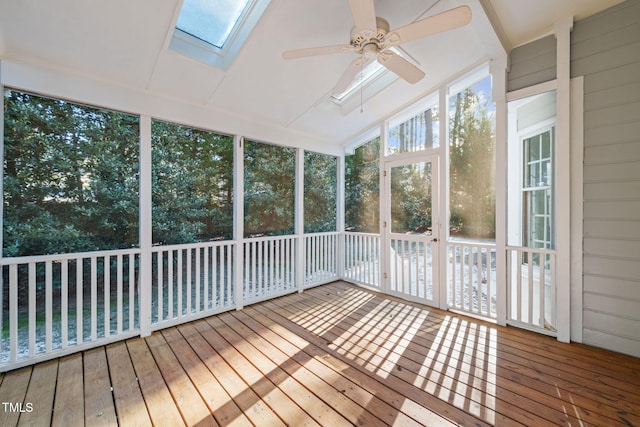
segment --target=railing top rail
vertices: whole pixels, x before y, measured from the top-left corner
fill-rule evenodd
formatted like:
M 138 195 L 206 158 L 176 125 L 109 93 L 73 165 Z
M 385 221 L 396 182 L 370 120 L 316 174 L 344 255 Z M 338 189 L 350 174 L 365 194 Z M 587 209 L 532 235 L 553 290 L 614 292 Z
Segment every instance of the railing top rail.
M 227 246 L 235 245 L 236 241 L 234 240 L 219 240 L 217 241 L 207 241 L 192 243 L 185 244 L 165 245 L 157 245 L 152 247 L 151 250 L 153 253 L 158 252 L 174 250 L 193 249 L 208 247 Z
M 344 231 L 346 232 L 342 232 L 346 235 L 363 236 L 379 237 L 382 236 L 378 233 L 366 233 L 358 232 Z
M 331 231 L 329 232 L 322 232 L 310 233 L 306 233 L 302 236 L 304 237 L 308 237 L 325 236 L 331 236 L 338 235 L 341 233 L 337 231 Z
M 496 248 L 497 245 L 495 243 L 477 242 L 470 241 L 452 240 L 447 240 L 447 245 L 458 246 L 470 247 L 489 248 Z
M 267 241 L 288 240 L 292 240 L 297 238 L 299 236 L 295 235 L 276 235 L 274 236 L 265 236 L 261 237 L 245 238 L 241 240 L 244 242 L 262 242 Z
M 525 247 L 515 246 L 506 246 L 506 249 L 510 251 L 519 251 L 531 253 L 536 254 L 544 254 L 555 255 L 557 254 L 557 250 L 552 249 L 536 248 Z
M 53 262 L 73 259 L 111 256 L 137 254 L 141 252 L 139 248 L 131 248 L 129 249 L 110 250 L 73 253 L 68 253 L 44 255 L 40 255 L 16 257 L 12 257 L 0 258 L 0 265 L 5 265 L 35 263 L 52 261 Z

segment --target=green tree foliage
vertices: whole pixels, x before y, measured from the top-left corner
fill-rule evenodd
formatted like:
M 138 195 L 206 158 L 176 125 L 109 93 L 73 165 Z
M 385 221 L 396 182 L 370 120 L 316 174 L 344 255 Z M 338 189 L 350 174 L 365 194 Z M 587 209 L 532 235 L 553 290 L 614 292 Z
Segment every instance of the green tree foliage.
M 295 162 L 295 149 L 265 144 L 252 141 L 245 141 L 244 148 L 244 217 L 245 236 L 285 235 L 294 233 Z
M 138 245 L 138 198 L 139 118 L 129 115 L 42 97 L 6 89 L 4 96 L 5 109 L 3 253 L 6 257 L 125 248 Z
M 437 129 L 439 121 L 438 109 L 434 107 L 423 112 L 400 124 L 389 130 L 388 141 L 388 150 L 389 154 L 423 150 L 437 145 L 437 137 L 434 142 L 434 127 Z
M 452 235 L 466 238 L 495 239 L 495 166 L 494 155 L 495 145 L 494 120 L 489 111 L 490 101 L 487 93 L 481 90 L 482 82 L 457 94 L 450 98 L 450 175 L 450 226 Z
M 182 244 L 208 240 L 231 239 L 233 234 L 233 137 L 193 128 L 160 121 L 152 121 L 153 193 L 153 240 L 155 244 Z
M 391 175 L 391 231 L 395 233 L 424 233 L 430 231 L 432 226 L 432 189 L 431 164 L 417 163 L 391 168 Z
M 347 231 L 375 233 L 379 233 L 379 165 L 380 139 L 376 138 L 371 141 L 357 148 L 353 155 L 346 156 L 345 163 L 345 227 Z
M 304 167 L 304 232 L 307 233 L 336 231 L 336 208 L 337 186 L 337 158 L 317 153 L 305 152 L 304 157 L 305 162 Z

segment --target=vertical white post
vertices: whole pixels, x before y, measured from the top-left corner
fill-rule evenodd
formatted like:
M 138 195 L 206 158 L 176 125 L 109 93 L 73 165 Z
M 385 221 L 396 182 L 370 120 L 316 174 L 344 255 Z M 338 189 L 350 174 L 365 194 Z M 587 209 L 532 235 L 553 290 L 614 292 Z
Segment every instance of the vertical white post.
M 306 246 L 304 240 L 304 150 L 298 147 L 296 150 L 295 175 L 295 193 L 294 197 L 296 246 L 297 248 L 295 262 L 296 282 L 299 292 L 304 291 L 305 277 Z
M 448 105 L 448 87 L 441 87 L 439 91 L 439 116 L 440 138 L 439 145 L 440 149 L 439 188 L 435 189 L 438 195 L 438 201 L 439 205 L 437 215 L 437 224 L 431 224 L 438 229 L 437 237 L 439 241 L 434 246 L 431 250 L 439 251 L 439 263 L 437 267 L 439 270 L 439 281 L 433 283 L 434 301 L 440 309 L 447 309 L 450 278 L 448 272 L 448 262 L 447 249 L 449 234 L 449 132 Z
M 386 221 L 390 223 L 390 218 L 386 218 L 390 215 L 390 209 L 389 204 L 390 198 L 386 184 L 386 178 L 391 179 L 384 176 L 385 171 L 386 149 L 388 142 L 388 121 L 384 120 L 381 125 L 380 133 L 379 170 L 379 221 L 380 249 L 379 254 L 380 260 L 379 264 L 380 290 L 384 293 L 388 293 L 390 288 L 390 263 L 388 231 L 385 225 Z M 362 251 L 359 246 L 357 251 Z
M 240 136 L 236 135 L 234 139 L 234 145 L 233 186 L 234 198 L 233 203 L 234 221 L 233 233 L 235 244 L 233 271 L 226 274 L 232 274 L 234 278 L 234 289 L 236 309 L 241 310 L 244 304 L 243 282 L 244 282 L 243 272 L 244 252 L 244 139 Z M 219 283 L 222 283 L 222 275 Z M 216 258 L 214 254 L 214 263 Z M 213 283 L 214 289 L 216 285 Z
M 495 184 L 496 246 L 496 319 L 499 325 L 506 325 L 507 313 L 507 269 L 506 265 L 507 221 L 507 143 L 507 114 L 506 91 L 507 81 L 506 77 L 507 69 L 507 55 L 501 58 L 493 60 L 490 65 L 490 72 L 492 76 L 492 97 L 494 101 L 496 110 L 495 171 Z
M 571 189 L 571 126 L 571 91 L 570 68 L 570 35 L 573 25 L 573 18 L 567 18 L 556 23 L 555 30 L 557 45 L 557 125 L 556 156 L 557 160 L 555 169 L 556 177 L 556 192 L 555 197 L 557 222 L 556 226 L 557 272 L 557 320 L 558 340 L 562 342 L 569 342 L 571 329 Z
M 139 236 L 141 253 L 140 254 L 139 277 L 138 287 L 140 304 L 139 309 L 139 317 L 140 333 L 142 337 L 149 336 L 151 332 L 152 281 L 152 165 L 151 124 L 151 117 L 142 115 L 140 119 L 140 194 L 139 206 L 140 218 Z
M 336 240 L 337 246 L 337 277 L 344 280 L 346 258 L 345 253 L 345 186 L 345 155 L 343 152 L 337 159 L 337 178 L 336 201 L 336 229 L 339 233 Z
M 583 310 L 583 205 L 584 144 L 584 129 L 583 125 L 584 115 L 584 77 L 580 76 L 572 80 L 571 91 L 571 172 L 572 176 L 571 185 L 571 255 L 571 266 L 571 340 L 578 342 L 583 342 L 582 314 Z

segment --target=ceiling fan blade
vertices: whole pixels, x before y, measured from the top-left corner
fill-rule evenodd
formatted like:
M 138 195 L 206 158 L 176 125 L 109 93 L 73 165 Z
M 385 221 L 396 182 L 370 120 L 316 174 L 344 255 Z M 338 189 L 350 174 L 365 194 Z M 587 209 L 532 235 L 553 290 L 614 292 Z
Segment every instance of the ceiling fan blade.
M 377 59 L 379 63 L 405 80 L 410 83 L 413 84 L 421 80 L 425 76 L 424 72 L 403 58 L 392 51 L 387 50 L 379 53 Z
M 340 78 L 338 82 L 331 93 L 335 94 L 339 94 L 346 91 L 355 77 L 361 69 L 362 61 L 363 61 L 362 57 L 358 57 L 351 62 L 348 67 Z
M 377 28 L 374 0 L 349 0 L 348 2 L 353 18 L 355 27 L 358 31 L 365 30 L 371 30 L 375 31 Z
M 285 59 L 295 59 L 305 57 L 321 55 L 341 53 L 353 50 L 353 47 L 349 45 L 329 45 L 331 46 L 326 46 L 307 48 L 287 51 L 283 52 L 282 57 Z
M 426 18 L 404 26 L 390 32 L 387 37 L 390 42 L 387 46 L 391 46 L 426 37 L 431 35 L 461 27 L 469 23 L 471 19 L 471 9 L 467 6 L 461 6 L 442 13 Z M 391 37 L 395 32 L 396 37 Z

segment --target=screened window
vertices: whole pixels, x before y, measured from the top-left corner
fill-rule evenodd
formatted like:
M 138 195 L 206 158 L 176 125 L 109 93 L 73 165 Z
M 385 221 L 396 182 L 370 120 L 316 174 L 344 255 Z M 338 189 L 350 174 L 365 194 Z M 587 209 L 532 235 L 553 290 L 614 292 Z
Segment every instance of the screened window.
M 491 97 L 491 76 L 487 77 L 452 95 L 449 100 L 450 206 L 450 237 L 465 239 L 495 240 L 495 110 Z
M 390 154 L 419 151 L 434 147 L 438 147 L 439 143 L 439 115 L 437 106 L 432 106 L 407 120 L 393 127 L 389 130 L 387 146 L 387 153 Z
M 152 128 L 153 188 L 152 192 L 153 206 L 152 216 L 154 244 L 180 244 L 212 240 L 231 239 L 233 232 L 233 137 L 180 125 L 159 121 L 153 121 Z
M 379 233 L 379 178 L 380 139 L 378 137 L 355 149 L 353 155 L 346 156 L 345 161 L 345 231 Z
M 251 141 L 244 141 L 244 225 L 245 237 L 253 237 L 294 234 L 295 162 L 296 149 L 277 146 Z
M 337 158 L 335 157 L 311 152 L 304 152 L 304 232 L 308 233 L 336 231 L 336 206 L 337 184 Z
M 138 225 L 139 205 L 138 198 L 139 118 L 126 114 L 43 97 L 13 90 L 4 90 L 4 186 L 3 253 L 5 257 L 120 249 L 138 245 Z

